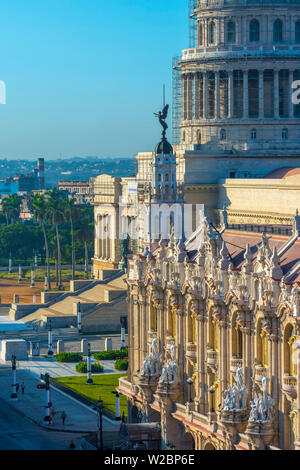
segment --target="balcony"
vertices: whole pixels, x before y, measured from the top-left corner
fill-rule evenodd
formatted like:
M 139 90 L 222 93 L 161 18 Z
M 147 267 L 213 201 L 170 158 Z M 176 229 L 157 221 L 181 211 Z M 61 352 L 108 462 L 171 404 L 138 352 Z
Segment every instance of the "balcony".
M 288 399 L 293 399 L 297 398 L 297 377 L 291 376 L 284 374 L 282 380 L 282 390 Z
M 268 372 L 268 368 L 267 368 L 263 366 L 259 365 L 260 366 L 255 366 L 255 381 L 259 387 L 262 383 L 262 380 L 263 376 L 267 376 Z
M 211 349 L 207 349 L 207 365 L 214 371 L 216 371 L 218 366 L 218 352 Z
M 119 379 L 118 391 L 124 395 L 130 397 L 138 393 L 138 387 L 136 386 L 131 382 L 129 382 L 127 377 L 124 377 Z
M 239 358 L 231 358 L 230 363 L 230 373 L 231 371 L 234 375 L 236 373 L 237 369 L 242 367 L 243 365 L 243 359 Z
M 196 344 L 188 343 L 186 347 L 186 357 L 193 362 L 196 362 L 197 352 L 197 348 Z

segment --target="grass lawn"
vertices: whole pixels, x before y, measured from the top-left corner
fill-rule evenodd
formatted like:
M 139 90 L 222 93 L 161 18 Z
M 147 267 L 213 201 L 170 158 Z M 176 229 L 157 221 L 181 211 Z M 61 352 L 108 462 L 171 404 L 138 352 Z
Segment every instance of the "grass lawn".
M 10 274 L 4 271 L 0 271 L 0 279 L 14 280 L 18 280 L 19 276 L 18 271 Z M 46 273 L 46 269 L 35 268 L 35 281 L 44 281 Z M 72 279 L 72 270 L 62 270 L 62 281 L 68 281 Z M 31 270 L 24 270 L 23 268 L 22 275 L 22 279 L 29 280 L 31 279 Z M 84 271 L 75 271 L 75 279 L 85 279 L 85 275 Z M 51 281 L 55 281 L 56 275 L 56 270 L 50 268 L 50 273 Z
M 102 375 L 93 375 L 92 378 L 95 385 L 86 385 L 86 376 L 82 377 L 74 376 L 76 377 L 63 377 L 55 378 L 56 381 L 71 389 L 96 403 L 99 399 L 100 396 L 102 398 L 104 407 L 114 414 L 115 414 L 115 410 L 116 400 L 115 395 L 111 393 L 117 388 L 119 378 L 126 376 L 126 374 L 106 374 Z M 121 395 L 120 403 L 121 417 L 123 413 L 127 416 L 127 402 L 125 397 Z

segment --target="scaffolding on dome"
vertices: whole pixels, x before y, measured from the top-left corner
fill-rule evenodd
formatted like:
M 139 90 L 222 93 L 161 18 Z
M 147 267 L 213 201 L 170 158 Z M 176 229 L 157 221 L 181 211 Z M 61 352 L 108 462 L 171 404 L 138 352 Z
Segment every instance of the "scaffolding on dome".
M 224 0 L 189 0 L 189 44 L 190 50 L 186 52 L 184 60 L 179 56 L 173 58 L 173 100 L 172 111 L 173 145 L 178 145 L 182 142 L 197 145 L 214 141 L 220 142 L 223 149 L 228 151 L 245 150 L 251 141 L 259 140 L 260 124 L 256 119 L 276 117 L 275 112 L 283 118 L 288 116 L 288 104 L 289 96 L 286 92 L 289 88 L 287 70 L 280 70 L 278 78 L 278 111 L 275 111 L 274 97 L 275 83 L 275 74 L 271 63 L 269 69 L 259 68 L 264 71 L 259 75 L 258 65 L 251 67 L 252 59 L 259 60 L 263 63 L 266 56 L 262 46 L 254 53 L 242 44 L 243 50 L 236 51 L 234 47 L 238 31 L 234 30 L 234 38 L 225 55 L 219 47 L 224 48 L 224 43 L 220 43 L 214 47 L 217 53 L 209 54 L 204 46 L 199 44 L 199 33 L 197 29 L 197 15 L 195 11 L 197 7 L 208 9 L 224 4 Z M 274 142 L 274 120 L 263 124 L 263 130 L 264 142 Z M 275 64 L 277 59 L 278 44 L 274 43 L 273 50 L 269 55 L 270 61 Z M 184 139 L 186 127 L 194 134 L 189 141 Z M 294 105 L 293 116 L 300 117 L 300 105 Z M 228 65 L 231 61 L 234 65 L 230 84 Z M 249 119 L 253 119 L 253 128 L 248 136 Z M 293 80 L 300 79 L 300 69 L 293 74 Z M 260 27 L 260 34 L 265 36 L 265 22 Z M 203 86 L 207 86 L 206 102 L 204 102 Z M 216 36 L 216 32 L 208 29 L 208 36 Z M 246 128 L 242 123 L 241 119 L 247 117 Z M 234 134 L 233 145 L 230 136 L 231 128 Z M 243 73 L 246 69 L 248 73 L 244 81 Z M 247 4 L 260 3 L 247 0 Z M 222 125 L 226 128 L 230 125 L 229 131 L 222 129 Z M 215 44 L 216 38 L 210 42 Z M 204 85 L 204 70 L 206 74 Z M 276 2 L 273 3 L 275 12 Z M 244 89 L 245 84 L 249 90 Z M 262 95 L 264 100 L 259 100 Z M 227 29 L 225 35 L 229 34 Z

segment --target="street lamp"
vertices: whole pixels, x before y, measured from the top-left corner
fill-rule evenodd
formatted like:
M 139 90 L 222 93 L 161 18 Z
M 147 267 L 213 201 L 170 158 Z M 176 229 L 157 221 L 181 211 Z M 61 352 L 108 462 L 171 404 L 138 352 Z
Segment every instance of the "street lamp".
M 35 276 L 34 265 L 31 270 L 31 283 L 30 288 L 34 288 L 35 286 Z
M 12 392 L 10 396 L 11 400 L 17 400 L 18 398 L 16 390 L 17 386 L 16 379 L 16 356 L 14 355 L 12 355 L 12 360 L 11 358 L 12 366 Z
M 94 411 L 95 409 L 98 413 L 99 421 L 98 420 L 99 437 L 99 441 L 100 445 L 99 446 L 99 450 L 103 450 L 103 402 L 100 396 L 99 399 L 97 403 L 97 407 L 94 407 Z
M 10 251 L 9 260 L 9 269 L 8 271 L 10 275 L 12 272 L 12 255 Z
M 78 332 L 80 333 L 82 331 L 81 324 L 81 304 L 79 301 L 77 304 L 77 324 Z
M 22 281 L 22 269 L 20 264 L 19 267 L 19 272 L 18 283 L 20 284 Z
M 113 391 L 112 394 L 114 394 L 116 397 L 116 408 L 115 419 L 116 421 L 120 421 L 121 420 L 120 409 L 120 396 L 119 392 L 115 391 Z
M 192 403 L 192 390 L 191 390 L 193 383 L 194 383 L 192 378 L 190 378 L 187 380 L 188 388 L 188 402 L 191 403 Z
M 88 377 L 86 383 L 86 384 L 91 385 L 93 385 L 92 375 L 91 364 L 91 354 L 90 343 L 88 343 L 88 350 L 87 367 L 87 371 Z
M 48 356 L 53 356 L 53 352 L 52 335 L 52 327 L 51 320 L 49 320 L 49 324 L 48 341 Z
M 213 386 L 211 386 L 208 390 L 211 395 L 211 408 L 210 412 L 213 413 L 215 412 L 214 407 L 214 401 L 213 397 L 215 392 L 215 387 Z

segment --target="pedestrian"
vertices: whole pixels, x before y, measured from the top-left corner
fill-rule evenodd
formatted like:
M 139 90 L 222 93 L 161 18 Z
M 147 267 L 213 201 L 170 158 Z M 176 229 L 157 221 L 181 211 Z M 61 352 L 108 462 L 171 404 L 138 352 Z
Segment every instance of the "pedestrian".
M 16 386 L 16 393 L 18 393 L 20 385 L 17 383 Z
M 66 414 L 64 410 L 61 415 L 62 422 L 63 426 L 65 424 L 65 420 L 67 415 Z
M 25 386 L 24 382 L 22 382 L 21 386 L 22 392 L 23 395 L 25 391 Z
M 74 450 L 76 446 L 75 445 L 73 441 L 74 440 L 72 440 L 69 447 L 71 449 L 69 450 Z

